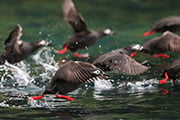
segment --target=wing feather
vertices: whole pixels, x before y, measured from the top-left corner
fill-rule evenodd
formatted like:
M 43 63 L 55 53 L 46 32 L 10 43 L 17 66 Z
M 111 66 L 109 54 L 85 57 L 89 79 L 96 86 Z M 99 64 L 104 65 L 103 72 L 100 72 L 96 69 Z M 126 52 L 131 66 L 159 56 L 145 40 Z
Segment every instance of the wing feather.
M 67 63 L 60 68 L 58 74 L 57 72 L 58 76 L 58 79 L 61 79 L 71 83 L 83 83 L 89 80 L 89 79 L 96 80 L 93 78 L 95 78 L 99 76 L 104 76 L 104 72 L 100 69 L 91 64 L 85 62 L 75 61 L 71 61 Z M 98 74 L 94 73 L 94 71 L 95 71 L 98 70 L 101 72 Z
M 99 67 L 103 64 L 104 66 L 108 67 L 108 69 L 118 71 L 120 73 L 128 74 L 133 75 L 140 74 L 148 70 L 148 67 L 147 67 L 143 65 L 142 65 L 132 58 L 127 55 L 122 53 L 119 53 L 115 52 L 117 53 L 108 54 L 108 56 L 104 57 L 104 54 L 103 57 L 105 59 L 101 59 L 97 58 L 99 60 L 93 63 Z M 98 65 L 101 64 L 100 66 Z
M 72 28 L 73 28 L 74 32 L 79 32 L 83 31 L 87 29 L 86 23 L 85 23 L 83 18 L 78 11 L 75 6 L 72 0 L 64 0 L 62 6 L 64 17 L 65 21 L 67 21 Z

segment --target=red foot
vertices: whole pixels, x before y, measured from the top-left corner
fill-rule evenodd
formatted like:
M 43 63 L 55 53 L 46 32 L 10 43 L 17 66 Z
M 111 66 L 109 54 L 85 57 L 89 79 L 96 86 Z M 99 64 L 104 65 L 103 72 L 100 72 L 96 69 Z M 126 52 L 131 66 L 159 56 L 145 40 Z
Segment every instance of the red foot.
M 67 100 L 72 101 L 75 99 L 64 95 L 56 95 L 56 97 L 67 99 Z M 46 95 L 42 95 L 40 96 L 36 96 L 29 98 L 32 100 L 38 100 L 44 97 Z
M 74 52 L 74 56 L 81 58 L 87 57 L 89 56 L 85 54 L 85 55 L 80 54 L 76 52 Z
M 169 91 L 163 88 L 160 89 L 160 94 L 161 94 L 165 95 L 169 93 Z
M 168 74 L 167 73 L 166 71 L 164 74 L 165 75 L 165 79 L 159 81 L 159 84 L 164 84 L 169 78 Z
M 133 53 L 129 56 L 131 57 L 135 57 L 134 56 L 138 55 L 139 52 L 135 52 L 137 53 Z
M 169 58 L 171 56 L 164 54 L 157 54 L 152 56 L 152 57 L 156 58 L 160 57 L 165 58 Z
M 57 54 L 62 54 L 66 52 L 67 52 L 68 48 L 68 47 L 69 46 L 65 45 L 63 50 L 61 50 L 57 51 Z
M 66 100 L 72 101 L 75 99 L 68 96 L 62 95 L 56 95 L 56 97 L 61 98 L 68 99 Z
M 36 96 L 29 98 L 32 100 L 38 100 L 44 97 L 46 95 L 42 95 L 40 96 Z
M 142 35 L 144 36 L 148 36 L 153 34 L 157 31 L 154 30 L 150 30 L 152 31 L 146 32 Z
M 173 80 L 173 83 L 176 84 L 177 84 L 176 80 Z

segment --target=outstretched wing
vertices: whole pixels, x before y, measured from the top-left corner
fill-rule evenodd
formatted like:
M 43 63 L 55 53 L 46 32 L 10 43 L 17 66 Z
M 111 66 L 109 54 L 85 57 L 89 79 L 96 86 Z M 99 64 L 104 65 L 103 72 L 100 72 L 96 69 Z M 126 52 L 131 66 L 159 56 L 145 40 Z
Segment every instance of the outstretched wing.
M 64 19 L 69 23 L 72 28 L 73 28 L 74 32 L 79 32 L 83 31 L 87 29 L 87 27 L 82 16 L 80 14 L 75 7 L 74 2 L 73 4 L 72 0 L 63 0 L 62 9 L 63 9 Z
M 170 17 L 169 17 L 162 19 L 155 23 L 152 27 L 152 29 L 159 29 L 163 27 L 169 27 L 175 25 L 180 25 L 180 17 L 178 16 L 172 16 Z
M 17 26 L 14 30 L 13 29 L 4 43 L 5 45 L 5 49 L 8 51 L 15 51 L 13 50 L 19 51 L 19 47 L 21 40 L 20 41 L 22 34 L 22 28 L 18 23 Z
M 102 79 L 107 77 L 102 70 L 92 64 L 86 62 L 74 61 L 69 61 L 69 62 L 65 64 L 59 69 L 57 73 L 56 78 L 72 83 L 78 83 L 93 82 L 95 80 Z
M 96 80 L 101 79 L 107 78 L 107 77 L 102 70 L 91 64 L 85 62 L 75 61 L 69 61 L 69 62 L 63 65 L 56 73 L 51 82 L 47 85 L 44 93 L 55 93 L 57 92 L 62 94 L 70 92 L 76 89 L 83 83 L 88 82 L 92 82 Z
M 147 67 L 143 65 L 142 65 L 132 58 L 127 55 L 122 53 L 116 53 L 118 52 L 114 53 L 105 57 L 106 56 L 102 56 L 102 60 L 100 57 L 100 59 L 98 58 L 99 60 L 94 62 L 95 65 L 100 66 L 98 65 L 108 67 L 109 70 L 114 70 L 119 72 L 120 73 L 133 75 L 140 74 L 148 70 L 148 67 Z
M 155 44 L 156 48 L 164 51 L 170 51 L 178 53 L 180 53 L 180 36 L 177 35 L 171 32 L 167 31 L 168 32 L 163 33 L 159 38 L 158 42 Z

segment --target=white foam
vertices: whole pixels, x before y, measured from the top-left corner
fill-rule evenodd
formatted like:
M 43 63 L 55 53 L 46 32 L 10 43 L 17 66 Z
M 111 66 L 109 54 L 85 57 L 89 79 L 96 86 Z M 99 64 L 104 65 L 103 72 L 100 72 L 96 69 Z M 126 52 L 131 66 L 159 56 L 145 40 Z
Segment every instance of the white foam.
M 32 56 L 32 59 L 37 63 L 35 64 L 39 64 L 42 65 L 45 70 L 45 71 L 49 71 L 50 73 L 50 71 L 55 72 L 59 67 L 58 68 L 58 63 L 56 62 L 54 57 L 56 57 L 52 54 L 53 50 L 48 47 L 43 47 L 43 48 L 39 50 L 36 54 Z
M 95 90 L 99 91 L 112 89 L 112 83 L 110 81 L 106 80 L 97 80 L 94 82 L 94 86 Z
M 130 82 L 127 83 L 128 93 L 143 92 L 147 92 L 145 91 L 152 92 L 157 90 L 156 84 L 157 85 L 158 84 L 158 80 L 154 79 L 149 79 L 151 80 L 144 80 L 140 81 Z
M 7 79 L 13 79 L 13 78 L 17 81 L 13 84 L 15 84 L 19 86 L 26 86 L 33 81 L 33 78 L 29 76 L 30 71 L 28 69 L 28 65 L 27 65 L 23 62 L 21 62 L 15 65 L 18 65 L 16 66 L 14 65 L 9 63 L 6 61 L 2 68 L 4 69 L 5 73 L 4 73 L 2 78 L 1 76 L 1 82 L 3 82 Z

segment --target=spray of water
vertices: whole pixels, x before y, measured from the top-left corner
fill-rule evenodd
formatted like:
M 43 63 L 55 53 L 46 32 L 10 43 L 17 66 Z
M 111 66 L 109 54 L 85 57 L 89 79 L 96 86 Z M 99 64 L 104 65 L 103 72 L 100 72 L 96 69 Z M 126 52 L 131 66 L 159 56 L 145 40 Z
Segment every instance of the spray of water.
M 110 80 L 96 80 L 94 83 L 94 87 L 96 91 L 109 90 L 113 88 L 113 86 Z
M 18 84 L 19 87 L 22 87 L 20 86 L 24 87 L 29 86 L 27 85 L 33 81 L 33 77 L 32 79 L 29 75 L 30 71 L 28 71 L 28 65 L 26 64 L 22 61 L 18 63 L 17 66 L 11 64 L 7 62 L 5 64 L 6 68 L 7 66 L 8 68 L 12 73 L 15 80 L 16 79 L 15 85 L 16 84 Z
M 59 67 L 58 68 L 58 64 L 55 60 L 55 57 L 53 53 L 55 51 L 51 48 L 47 47 L 44 47 L 38 51 L 33 57 L 32 55 L 32 59 L 36 62 L 35 63 L 40 65 L 44 68 L 41 69 L 44 69 L 43 73 L 42 73 L 38 75 L 42 77 L 42 80 L 49 79 L 53 78 L 52 77 Z
M 5 84 L 11 80 L 12 82 L 13 80 L 13 85 L 11 86 L 24 87 L 29 86 L 27 85 L 33 81 L 33 78 L 29 76 L 30 71 L 29 69 L 29 65 L 25 64 L 23 61 L 15 65 L 11 64 L 6 61 L 5 64 L 0 66 L 1 74 L 2 74 L 0 84 L 1 85 L 0 88 L 4 88 L 4 85 L 2 84 Z
M 128 89 L 128 93 L 132 93 L 143 92 L 152 92 L 157 91 L 158 80 L 154 79 L 148 79 L 150 80 L 145 80 L 139 81 L 129 82 L 126 84 Z

